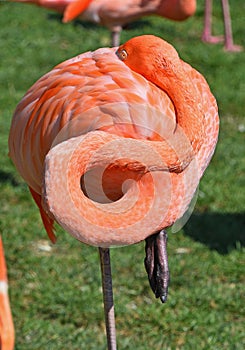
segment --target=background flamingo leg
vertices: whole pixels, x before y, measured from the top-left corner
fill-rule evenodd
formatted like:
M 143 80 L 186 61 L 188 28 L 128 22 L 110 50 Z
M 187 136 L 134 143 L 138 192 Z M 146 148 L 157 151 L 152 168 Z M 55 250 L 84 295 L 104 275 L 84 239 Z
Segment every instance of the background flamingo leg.
M 214 44 L 225 41 L 225 45 L 224 50 L 229 51 L 238 52 L 243 50 L 243 46 L 235 45 L 233 42 L 232 26 L 231 21 L 229 2 L 228 0 L 221 0 L 222 6 L 224 26 L 224 30 L 225 34 L 224 36 L 213 36 L 212 33 L 212 0 L 207 0 L 205 1 L 204 24 L 204 29 L 202 35 L 202 41 Z
M 116 334 L 115 319 L 114 308 L 113 293 L 112 280 L 110 260 L 110 252 L 109 248 L 99 248 L 100 260 L 101 267 L 102 283 L 103 294 L 104 308 L 106 328 L 107 340 L 108 350 L 117 350 L 116 339 Z
M 242 46 L 236 45 L 233 42 L 233 38 L 231 20 L 229 4 L 228 0 L 222 0 L 222 4 L 224 21 L 225 39 L 225 50 L 228 51 L 238 52 L 243 50 Z
M 111 33 L 111 46 L 114 47 L 118 47 L 120 44 L 120 39 L 122 28 L 119 26 L 115 26 L 117 27 L 112 28 Z
M 204 29 L 202 35 L 202 41 L 215 44 L 223 41 L 225 37 L 221 36 L 213 36 L 212 33 L 212 0 L 206 0 L 205 2 L 204 21 Z

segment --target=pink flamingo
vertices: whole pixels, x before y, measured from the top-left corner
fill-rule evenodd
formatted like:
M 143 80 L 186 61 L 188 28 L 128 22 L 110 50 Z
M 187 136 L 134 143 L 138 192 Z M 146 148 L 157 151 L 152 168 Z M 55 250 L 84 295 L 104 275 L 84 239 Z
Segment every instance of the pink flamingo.
M 107 27 L 111 31 L 112 41 L 112 46 L 118 46 L 120 42 L 120 36 L 123 26 L 144 16 L 151 15 L 156 15 L 176 21 L 182 21 L 193 15 L 196 9 L 196 0 L 144 0 L 146 1 L 138 0 L 117 0 L 113 1 L 103 0 L 91 1 L 84 6 L 84 0 L 76 0 L 68 6 L 65 10 L 63 18 L 63 22 L 68 22 L 77 17 L 91 21 Z
M 51 240 L 55 241 L 53 225 L 55 221 L 77 239 L 87 244 L 99 247 L 101 262 L 108 349 L 116 350 L 115 324 L 109 249 L 112 246 L 124 246 L 146 240 L 146 253 L 145 264 L 150 284 L 155 296 L 165 302 L 167 298 L 169 275 L 166 246 L 167 242 L 166 228 L 174 224 L 186 211 L 198 185 L 199 181 L 213 154 L 218 136 L 219 122 L 216 102 L 203 76 L 189 65 L 180 59 L 175 49 L 165 41 L 152 35 L 144 35 L 130 40 L 118 48 L 104 48 L 82 54 L 60 64 L 37 81 L 27 92 L 16 108 L 12 121 L 9 138 L 10 156 L 21 175 L 27 183 L 34 199 L 39 208 L 44 225 Z
M 196 0 L 116 0 L 110 1 L 112 0 L 13 0 L 13 1 L 36 4 L 36 5 L 52 9 L 64 14 L 63 18 L 63 22 L 68 22 L 76 18 L 83 19 L 105 26 L 111 31 L 112 41 L 112 46 L 118 46 L 120 41 L 120 36 L 123 26 L 144 16 L 151 15 L 156 15 L 176 21 L 182 21 L 193 15 L 196 9 Z
M 222 5 L 224 25 L 225 35 L 225 41 L 223 36 L 214 36 L 210 33 L 212 33 L 212 0 L 206 0 L 205 3 L 205 11 L 204 24 L 204 28 L 202 36 L 202 40 L 205 42 L 211 43 L 215 44 L 223 41 L 224 40 L 225 42 L 225 50 L 228 51 L 238 52 L 243 50 L 242 46 L 236 45 L 233 43 L 233 39 L 231 21 L 229 5 L 229 1 L 227 0 L 222 0 Z

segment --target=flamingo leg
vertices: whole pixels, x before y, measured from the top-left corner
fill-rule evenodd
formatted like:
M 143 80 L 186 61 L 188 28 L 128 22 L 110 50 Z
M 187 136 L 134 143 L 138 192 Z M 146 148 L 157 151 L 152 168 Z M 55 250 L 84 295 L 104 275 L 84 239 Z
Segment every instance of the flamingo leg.
M 215 44 L 223 41 L 225 37 L 221 36 L 213 36 L 212 33 L 212 0 L 206 0 L 205 3 L 204 23 L 204 28 L 202 36 L 202 41 L 209 43 Z
M 229 0 L 221 0 L 222 4 L 223 16 L 224 24 L 225 38 L 222 36 L 213 36 L 212 33 L 212 0 L 206 0 L 205 3 L 204 26 L 204 28 L 202 36 L 202 40 L 205 42 L 216 44 L 225 40 L 225 50 L 228 51 L 238 52 L 243 50 L 243 46 L 235 45 L 233 42 L 233 38 L 231 20 L 229 4 Z
M 111 43 L 112 47 L 118 47 L 120 44 L 120 37 L 122 29 L 121 26 L 116 26 L 112 28 L 111 33 Z
M 231 21 L 229 4 L 228 0 L 222 0 L 222 4 L 224 21 L 225 39 L 225 50 L 227 51 L 231 51 L 238 52 L 243 50 L 242 46 L 236 45 L 233 42 L 233 38 Z
M 115 321 L 114 308 L 113 295 L 112 280 L 110 260 L 110 252 L 109 248 L 100 248 L 99 249 L 101 269 L 103 294 L 104 308 L 106 327 L 107 340 L 108 350 L 117 350 L 116 339 L 116 334 Z
M 146 239 L 146 245 L 145 249 L 146 253 L 145 262 L 145 267 L 148 274 L 148 278 L 152 289 L 156 297 L 156 298 L 160 298 L 163 303 L 165 303 L 167 299 L 168 292 L 169 278 L 169 273 L 167 251 L 167 234 L 165 230 L 161 230 L 161 231 L 151 236 Z

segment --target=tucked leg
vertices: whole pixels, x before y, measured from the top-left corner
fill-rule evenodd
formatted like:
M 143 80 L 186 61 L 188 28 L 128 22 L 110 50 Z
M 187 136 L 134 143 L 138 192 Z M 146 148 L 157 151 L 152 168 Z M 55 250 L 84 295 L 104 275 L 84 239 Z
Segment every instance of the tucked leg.
M 151 236 L 146 239 L 146 245 L 145 249 L 146 253 L 145 261 L 145 267 L 148 274 L 148 278 L 152 289 L 156 297 L 156 298 L 160 298 L 163 303 L 165 303 L 167 299 L 168 292 L 169 278 L 169 273 L 167 251 L 167 235 L 166 231 L 162 230 L 161 231 Z

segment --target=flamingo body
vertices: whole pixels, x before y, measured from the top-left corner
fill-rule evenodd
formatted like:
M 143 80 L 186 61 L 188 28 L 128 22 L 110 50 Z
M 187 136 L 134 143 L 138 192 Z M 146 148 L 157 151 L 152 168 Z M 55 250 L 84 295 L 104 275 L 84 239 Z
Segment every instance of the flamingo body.
M 106 26 L 110 28 L 117 26 L 123 27 L 122 26 L 143 16 L 156 14 L 157 15 L 177 21 L 181 21 L 186 19 L 194 14 L 196 9 L 196 1 L 164 0 L 148 0 L 144 1 L 138 0 L 117 0 L 113 1 L 103 0 L 90 1 L 80 0 L 76 0 L 67 6 L 64 16 L 64 21 L 68 21 L 73 19 L 78 16 L 81 18 L 85 18 L 89 20 Z
M 136 0 L 117 0 L 113 1 L 105 0 L 11 0 L 9 1 L 31 4 L 49 9 L 51 9 L 61 13 L 65 12 L 65 9 L 72 4 L 77 3 L 77 6 L 72 6 L 73 10 L 92 21 L 103 24 L 112 22 L 124 24 L 128 23 L 127 17 L 128 15 L 131 22 L 131 15 L 134 18 L 138 18 L 145 14 L 152 14 L 157 13 L 167 18 L 179 21 L 183 20 L 193 15 L 196 9 L 196 1 L 192 0 L 190 1 L 182 0 L 148 0 L 144 1 Z M 86 13 L 81 13 L 86 11 Z
M 195 131 L 189 133 L 188 116 L 182 120 L 179 113 L 179 119 L 185 131 L 178 127 L 176 116 L 176 107 L 168 93 L 129 67 L 116 56 L 116 49 L 103 48 L 77 56 L 60 64 L 41 78 L 31 87 L 18 105 L 14 114 L 9 137 L 10 156 L 18 170 L 29 186 L 41 213 L 46 229 L 53 239 L 52 223 L 54 219 L 70 233 L 83 242 L 93 245 L 103 247 L 132 244 L 140 241 L 157 231 L 170 226 L 183 215 L 187 209 L 201 177 L 213 154 L 218 135 L 218 116 L 216 102 L 204 78 L 195 70 L 176 56 L 177 63 L 181 66 L 193 94 L 201 120 L 196 118 L 200 130 L 196 130 L 199 140 L 194 137 Z M 143 36 L 140 40 L 155 41 L 155 36 Z M 157 37 L 157 43 L 165 42 Z M 193 138 L 190 143 L 188 137 Z

